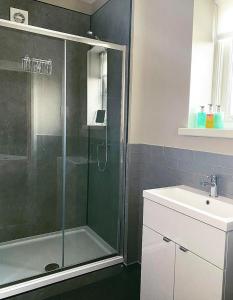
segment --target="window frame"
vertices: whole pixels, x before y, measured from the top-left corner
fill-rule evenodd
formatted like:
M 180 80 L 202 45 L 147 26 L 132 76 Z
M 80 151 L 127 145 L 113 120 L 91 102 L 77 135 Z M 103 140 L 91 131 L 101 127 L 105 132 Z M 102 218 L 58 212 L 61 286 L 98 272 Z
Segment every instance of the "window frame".
M 224 113 L 224 123 L 226 128 L 233 128 L 233 33 L 224 33 L 218 34 L 218 6 L 216 3 L 215 21 L 213 26 L 214 36 L 214 52 L 213 71 L 212 94 L 212 103 L 216 108 L 216 105 L 221 105 L 222 110 Z M 228 50 L 226 44 L 224 49 L 224 44 L 230 41 Z

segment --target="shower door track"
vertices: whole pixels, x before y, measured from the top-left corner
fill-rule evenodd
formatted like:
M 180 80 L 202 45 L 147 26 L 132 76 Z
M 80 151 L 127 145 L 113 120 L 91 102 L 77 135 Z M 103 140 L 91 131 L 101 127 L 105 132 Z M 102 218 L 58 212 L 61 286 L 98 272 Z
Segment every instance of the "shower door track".
M 93 46 L 98 46 L 110 49 L 122 51 L 122 52 L 126 51 L 126 46 L 124 45 L 120 45 L 112 43 L 88 38 L 70 34 L 52 30 L 47 29 L 39 27 L 28 25 L 18 23 L 2 19 L 0 19 L 0 27 L 2 27 L 14 29 L 32 33 L 46 36 L 64 40 L 77 42 L 87 44 Z
M 119 264 L 123 263 L 124 261 L 123 257 L 119 256 L 115 257 L 88 264 L 78 267 L 67 270 L 62 271 L 49 275 L 30 280 L 24 282 L 0 289 L 0 299 L 4 299 L 15 295 L 24 293 L 36 289 L 53 284 L 66 280 L 82 275 L 92 272 Z
M 94 46 L 98 46 L 120 51 L 122 52 L 122 83 L 121 102 L 122 106 L 121 111 L 121 134 L 120 138 L 121 148 L 121 172 L 122 184 L 120 188 L 120 208 L 121 214 L 120 218 L 121 238 L 121 243 L 119 255 L 114 257 L 100 260 L 99 261 L 76 267 L 71 268 L 67 270 L 62 270 L 56 273 L 44 276 L 34 279 L 29 279 L 21 283 L 17 283 L 6 287 L 0 288 L 0 299 L 4 299 L 36 289 L 66 280 L 82 275 L 109 267 L 124 263 L 124 259 L 123 255 L 124 251 L 124 242 L 127 238 L 127 233 L 122 225 L 123 224 L 127 224 L 125 217 L 125 204 L 124 200 L 125 182 L 125 159 L 126 129 L 125 125 L 126 119 L 127 104 L 125 100 L 126 76 L 126 70 L 127 48 L 126 46 L 78 36 L 28 25 L 21 24 L 5 20 L 0 18 L 0 27 L 18 30 L 59 39 L 66 41 L 70 41 L 77 42 Z

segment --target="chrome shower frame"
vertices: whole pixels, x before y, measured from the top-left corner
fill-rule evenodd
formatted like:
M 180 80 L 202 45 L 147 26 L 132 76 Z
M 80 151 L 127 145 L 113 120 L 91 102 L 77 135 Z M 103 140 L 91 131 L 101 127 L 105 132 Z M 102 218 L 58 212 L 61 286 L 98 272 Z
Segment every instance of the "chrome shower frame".
M 121 169 L 120 176 L 120 194 L 119 209 L 120 213 L 119 222 L 119 233 L 118 242 L 120 251 L 118 256 L 102 260 L 66 270 L 62 270 L 56 273 L 44 276 L 34 279 L 30 279 L 21 283 L 14 284 L 0 289 L 0 299 L 4 299 L 15 295 L 23 293 L 72 278 L 108 267 L 118 264 L 124 263 L 124 255 L 125 251 L 124 247 L 125 225 L 125 210 L 126 206 L 125 201 L 126 164 L 126 140 L 127 104 L 125 99 L 126 93 L 126 76 L 127 50 L 126 46 L 102 41 L 98 40 L 50 30 L 38 27 L 27 25 L 17 23 L 1 19 L 0 20 L 0 28 L 5 28 L 27 32 L 63 40 L 65 45 L 65 51 L 66 49 L 66 42 L 71 41 L 90 45 L 91 46 L 98 46 L 114 50 L 122 51 L 122 80 L 121 103 L 121 129 L 120 142 L 121 146 L 120 169 Z M 64 79 L 64 90 L 63 95 L 64 99 L 64 103 L 66 103 L 66 73 Z M 66 124 L 64 124 L 63 132 L 65 132 Z M 63 156 L 65 156 L 65 149 L 63 149 Z M 63 181 L 63 186 L 65 186 L 65 178 Z M 64 190 L 63 192 L 63 203 L 64 201 Z

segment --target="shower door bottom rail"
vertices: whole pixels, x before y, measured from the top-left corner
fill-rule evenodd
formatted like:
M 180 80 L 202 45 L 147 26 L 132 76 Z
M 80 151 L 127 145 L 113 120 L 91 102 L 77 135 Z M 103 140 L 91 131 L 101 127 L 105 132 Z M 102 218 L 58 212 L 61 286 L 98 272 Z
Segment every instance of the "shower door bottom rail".
M 119 264 L 124 263 L 124 260 L 122 256 L 116 256 L 111 258 L 106 259 L 96 262 L 73 268 L 56 273 L 38 278 L 26 281 L 22 283 L 17 284 L 6 287 L 0 289 L 0 299 L 3 299 L 27 292 L 53 284 L 66 280 L 86 274 Z

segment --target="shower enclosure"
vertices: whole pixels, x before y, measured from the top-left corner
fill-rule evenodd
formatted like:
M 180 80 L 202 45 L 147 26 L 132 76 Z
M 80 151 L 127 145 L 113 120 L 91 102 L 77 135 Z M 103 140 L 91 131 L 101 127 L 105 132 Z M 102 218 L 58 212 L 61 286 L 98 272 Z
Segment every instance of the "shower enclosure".
M 0 102 L 1 106 L 0 129 L 0 299 L 112 265 L 123 262 L 123 234 L 124 202 L 123 198 L 125 161 L 124 144 L 124 132 L 125 46 L 112 44 L 90 39 L 0 20 Z

